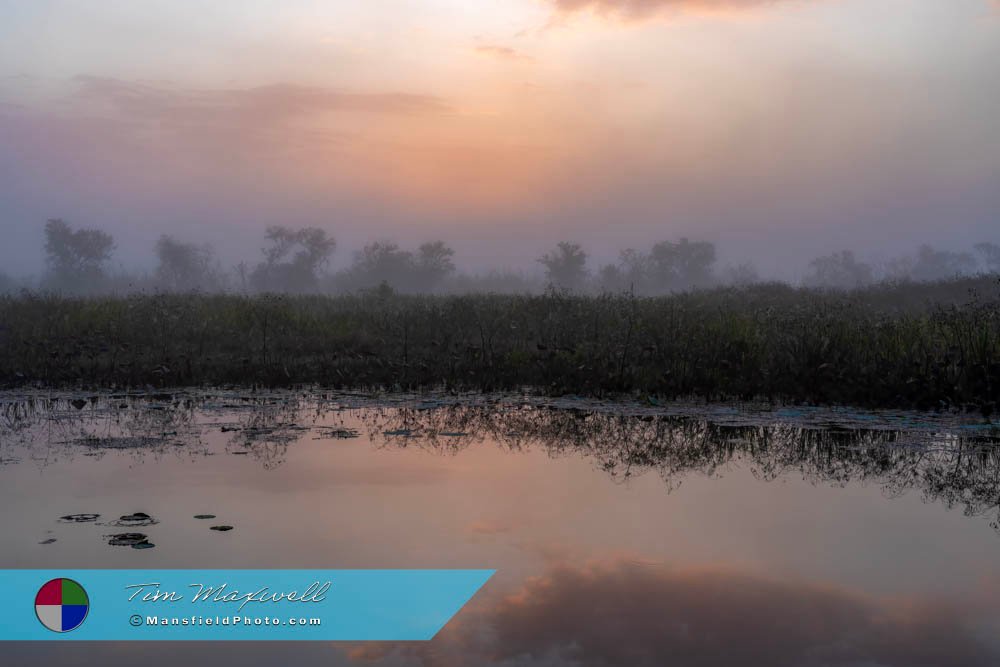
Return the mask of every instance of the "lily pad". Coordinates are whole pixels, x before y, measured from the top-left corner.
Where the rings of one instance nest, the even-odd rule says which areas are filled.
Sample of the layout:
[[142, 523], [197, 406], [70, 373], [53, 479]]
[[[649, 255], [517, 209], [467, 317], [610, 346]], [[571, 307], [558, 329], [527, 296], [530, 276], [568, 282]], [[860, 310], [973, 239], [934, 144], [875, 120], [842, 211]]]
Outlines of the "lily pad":
[[158, 524], [158, 520], [143, 512], [137, 512], [129, 515], [122, 515], [119, 519], [109, 522], [108, 525], [123, 527], [133, 527], [148, 526]]
[[201, 520], [212, 519], [216, 518], [216, 515], [212, 514], [198, 514], [193, 516], [193, 518]]
[[217, 526], [211, 526], [209, 530], [224, 532], [233, 530], [233, 526], [225, 525], [219, 525]]
[[123, 533], [106, 536], [108, 540], [108, 545], [113, 546], [121, 546], [134, 547], [139, 544], [148, 543], [148, 536], [141, 533], [133, 533]]
[[79, 513], [77, 514], [65, 515], [59, 518], [59, 523], [90, 523], [95, 522], [100, 516], [100, 514], [94, 513]]

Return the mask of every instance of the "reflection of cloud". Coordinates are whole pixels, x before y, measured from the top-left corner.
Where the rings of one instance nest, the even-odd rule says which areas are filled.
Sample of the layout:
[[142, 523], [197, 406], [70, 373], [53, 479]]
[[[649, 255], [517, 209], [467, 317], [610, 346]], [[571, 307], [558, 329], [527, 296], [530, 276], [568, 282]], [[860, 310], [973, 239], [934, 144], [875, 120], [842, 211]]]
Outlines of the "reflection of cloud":
[[[882, 599], [824, 586], [772, 580], [749, 574], [715, 569], [684, 571], [619, 559], [582, 567], [562, 565], [535, 579], [487, 610], [469, 613], [448, 627], [432, 646], [418, 653], [424, 665], [496, 664], [569, 664], [585, 666], [630, 665], [674, 665], [771, 667], [846, 666], [916, 667], [921, 665], [982, 666], [997, 664], [1000, 652], [976, 634], [975, 627], [986, 610], [960, 607], [942, 599], [906, 600]], [[375, 661], [389, 656], [369, 647], [353, 656]], [[393, 660], [402, 655], [392, 651]]]
[[514, 527], [513, 522], [496, 519], [479, 519], [467, 525], [465, 529], [468, 534], [475, 536], [491, 536], [510, 532]]
[[476, 48], [476, 52], [480, 54], [505, 60], [527, 62], [534, 62], [533, 58], [510, 47], [499, 45], [481, 45]]
[[671, 9], [710, 12], [741, 10], [773, 4], [779, 0], [551, 0], [559, 12], [570, 13], [589, 10], [602, 15], [607, 15], [628, 20], [644, 19], [662, 11]]
[[992, 634], [986, 631], [1000, 613], [996, 601], [958, 605], [942, 599], [884, 599], [825, 586], [779, 581], [722, 569], [680, 570], [619, 558], [585, 566], [560, 565], [493, 603], [478, 595], [431, 643], [335, 645], [316, 643], [176, 643], [85, 643], [70, 650], [64, 643], [16, 642], [5, 649], [5, 664], [100, 664], [115, 667], [137, 663], [158, 667], [187, 662], [202, 665], [219, 659], [254, 667], [290, 660], [303, 664], [375, 664], [381, 666], [534, 665], [588, 667], [634, 666], [723, 667], [984, 667], [998, 664], [1000, 646], [988, 643]]

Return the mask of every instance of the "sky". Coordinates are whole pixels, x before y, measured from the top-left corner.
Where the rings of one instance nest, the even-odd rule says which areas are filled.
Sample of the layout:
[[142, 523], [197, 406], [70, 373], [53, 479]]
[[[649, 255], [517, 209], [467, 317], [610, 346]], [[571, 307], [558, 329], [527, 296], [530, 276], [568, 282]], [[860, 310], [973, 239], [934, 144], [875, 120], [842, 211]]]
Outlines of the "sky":
[[143, 1], [5, 0], [0, 8], [0, 271], [15, 274], [41, 271], [43, 222], [54, 217], [112, 232], [117, 242], [116, 263], [128, 268], [152, 264], [154, 240], [162, 233], [214, 246], [225, 262], [258, 258], [266, 225], [322, 226], [341, 242], [333, 264], [344, 264], [362, 244], [387, 237], [408, 245], [442, 237], [455, 247], [461, 269], [531, 268], [545, 248], [563, 239], [581, 242], [597, 262], [614, 260], [619, 250], [682, 237], [717, 242], [722, 261], [753, 261], [765, 275], [789, 277], [816, 256], [846, 247], [875, 262], [927, 242], [954, 250], [1000, 239], [1000, 7], [991, 0], [371, 0], [352, 2], [291, 0]]

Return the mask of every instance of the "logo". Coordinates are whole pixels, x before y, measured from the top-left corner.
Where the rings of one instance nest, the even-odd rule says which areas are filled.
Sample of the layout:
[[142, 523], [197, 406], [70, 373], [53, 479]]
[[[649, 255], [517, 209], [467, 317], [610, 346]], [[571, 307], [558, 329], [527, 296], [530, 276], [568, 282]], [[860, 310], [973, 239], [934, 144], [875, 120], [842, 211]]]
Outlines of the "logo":
[[35, 598], [35, 609], [38, 620], [51, 631], [62, 633], [72, 631], [83, 623], [89, 611], [89, 598], [82, 586], [73, 580], [65, 578], [57, 578], [49, 581], [40, 588]]

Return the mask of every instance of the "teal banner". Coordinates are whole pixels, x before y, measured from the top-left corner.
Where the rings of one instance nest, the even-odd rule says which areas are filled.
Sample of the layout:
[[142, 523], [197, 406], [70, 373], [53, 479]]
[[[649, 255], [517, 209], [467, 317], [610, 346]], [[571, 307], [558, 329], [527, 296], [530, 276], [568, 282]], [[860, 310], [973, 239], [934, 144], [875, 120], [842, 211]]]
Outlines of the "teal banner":
[[431, 639], [491, 577], [494, 570], [0, 570], [0, 588], [4, 593], [4, 604], [0, 605], [0, 640], [89, 640], [93, 641], [166, 640], [239, 640], [406, 641]]

